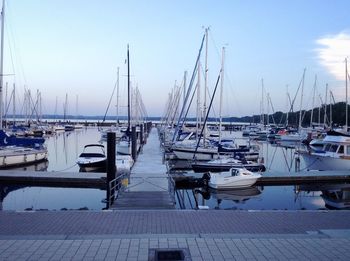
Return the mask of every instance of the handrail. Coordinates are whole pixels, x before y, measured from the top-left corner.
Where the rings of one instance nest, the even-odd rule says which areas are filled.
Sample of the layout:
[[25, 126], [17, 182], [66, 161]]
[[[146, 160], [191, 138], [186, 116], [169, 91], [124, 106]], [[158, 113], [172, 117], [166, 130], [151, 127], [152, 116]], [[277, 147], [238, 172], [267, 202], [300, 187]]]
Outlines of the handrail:
[[114, 179], [109, 182], [108, 184], [109, 192], [114, 191], [114, 193], [110, 193], [110, 194], [107, 199], [109, 204], [113, 203], [114, 201], [117, 197], [120, 190], [120, 188], [124, 188], [122, 187], [120, 187], [120, 181], [129, 175], [129, 173], [125, 173], [121, 175], [120, 175]]
[[169, 193], [174, 204], [175, 202], [176, 204], [175, 191], [175, 182], [172, 176], [168, 173], [167, 172], [168, 178], [168, 183], [169, 189]]

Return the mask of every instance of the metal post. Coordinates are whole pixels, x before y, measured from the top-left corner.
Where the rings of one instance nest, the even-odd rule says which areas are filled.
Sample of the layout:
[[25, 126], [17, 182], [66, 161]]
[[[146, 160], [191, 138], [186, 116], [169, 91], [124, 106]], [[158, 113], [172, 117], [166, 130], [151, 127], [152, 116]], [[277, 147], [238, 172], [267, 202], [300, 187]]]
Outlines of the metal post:
[[132, 147], [131, 148], [131, 152], [133, 160], [136, 161], [137, 151], [137, 142], [136, 127], [134, 126], [133, 125], [131, 129], [132, 131], [131, 136], [131, 140], [132, 144], [131, 142]]
[[[112, 204], [114, 200], [114, 194], [115, 192], [113, 188], [110, 192], [110, 182], [116, 178], [116, 137], [115, 132], [108, 132], [107, 135], [107, 210], [110, 206], [110, 204]], [[110, 201], [111, 197], [112, 199], [110, 203]]]

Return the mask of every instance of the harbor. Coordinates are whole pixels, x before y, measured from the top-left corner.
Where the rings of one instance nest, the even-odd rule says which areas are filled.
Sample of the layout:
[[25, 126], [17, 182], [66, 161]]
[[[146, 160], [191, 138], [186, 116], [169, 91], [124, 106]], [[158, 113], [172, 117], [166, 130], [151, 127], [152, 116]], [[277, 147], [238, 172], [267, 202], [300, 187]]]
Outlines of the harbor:
[[331, 4], [322, 2], [228, 1], [195, 3], [190, 1], [105, 1], [35, 1], [1, 0], [0, 8], [0, 260], [129, 261], [300, 260], [350, 260], [350, 135], [348, 86], [350, 79], [348, 64], [350, 53], [350, 33], [347, 19], [334, 19], [347, 17], [350, 4], [344, 0], [338, 0]]

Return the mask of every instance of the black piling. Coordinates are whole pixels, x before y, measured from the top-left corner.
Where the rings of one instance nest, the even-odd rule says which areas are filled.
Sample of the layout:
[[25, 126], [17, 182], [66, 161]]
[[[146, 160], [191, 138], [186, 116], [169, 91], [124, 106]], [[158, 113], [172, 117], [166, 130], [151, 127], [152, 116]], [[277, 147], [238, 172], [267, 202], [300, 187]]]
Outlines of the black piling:
[[143, 144], [144, 141], [144, 137], [143, 124], [141, 124], [140, 127], [140, 141], [141, 147], [144, 143]]
[[111, 181], [115, 180], [116, 176], [116, 139], [115, 132], [108, 132], [107, 135], [107, 190], [106, 188], [107, 194], [107, 209], [109, 208], [110, 204], [113, 204], [114, 200], [115, 189], [114, 188], [110, 188]]
[[145, 133], [144, 138], [144, 144], [148, 143], [147, 142], [148, 133], [149, 133], [147, 129], [147, 123], [143, 123], [144, 135]]
[[134, 161], [136, 161], [137, 153], [137, 138], [136, 127], [134, 126], [132, 127], [131, 138], [131, 142], [132, 140], [131, 146], [132, 144], [131, 151], [132, 157]]

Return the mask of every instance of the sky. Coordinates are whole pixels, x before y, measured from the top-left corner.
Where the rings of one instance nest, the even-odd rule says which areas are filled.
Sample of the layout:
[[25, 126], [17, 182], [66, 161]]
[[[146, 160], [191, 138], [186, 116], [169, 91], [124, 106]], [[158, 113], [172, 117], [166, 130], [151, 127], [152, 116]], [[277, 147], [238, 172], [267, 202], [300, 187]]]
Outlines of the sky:
[[[104, 115], [117, 79], [117, 68], [120, 68], [119, 114], [126, 115], [127, 83], [126, 51], [129, 43], [131, 83], [134, 88], [138, 88], [149, 116], [162, 116], [170, 93], [176, 83], [180, 85], [185, 70], [191, 76], [205, 28], [209, 27], [208, 48], [208, 93], [212, 93], [221, 67], [221, 49], [225, 47], [223, 110], [223, 116], [243, 116], [261, 113], [261, 103], [264, 103], [264, 112], [287, 111], [287, 91], [293, 100], [305, 69], [303, 100], [299, 91], [295, 108], [308, 109], [326, 99], [326, 83], [333, 94], [336, 102], [345, 101], [345, 58], [350, 56], [350, 1], [332, 0], [297, 0], [293, 1], [225, 0], [216, 1], [124, 0], [7, 0], [5, 15], [4, 64], [4, 83], [8, 82], [8, 98], [15, 82], [16, 87], [17, 111], [23, 109], [23, 89], [30, 89], [34, 99], [37, 89], [41, 92], [43, 113], [52, 114], [63, 114], [63, 105], [68, 94], [68, 114], [91, 115]], [[108, 115], [115, 115], [117, 99], [115, 94]], [[218, 93], [213, 103], [213, 111], [218, 114]], [[317, 78], [316, 99], [312, 92], [316, 74]], [[272, 106], [267, 103], [266, 94], [270, 95]], [[201, 61], [203, 67], [205, 61], [203, 52]], [[264, 95], [262, 95], [262, 78], [264, 87]], [[203, 75], [200, 83], [203, 89]]]

